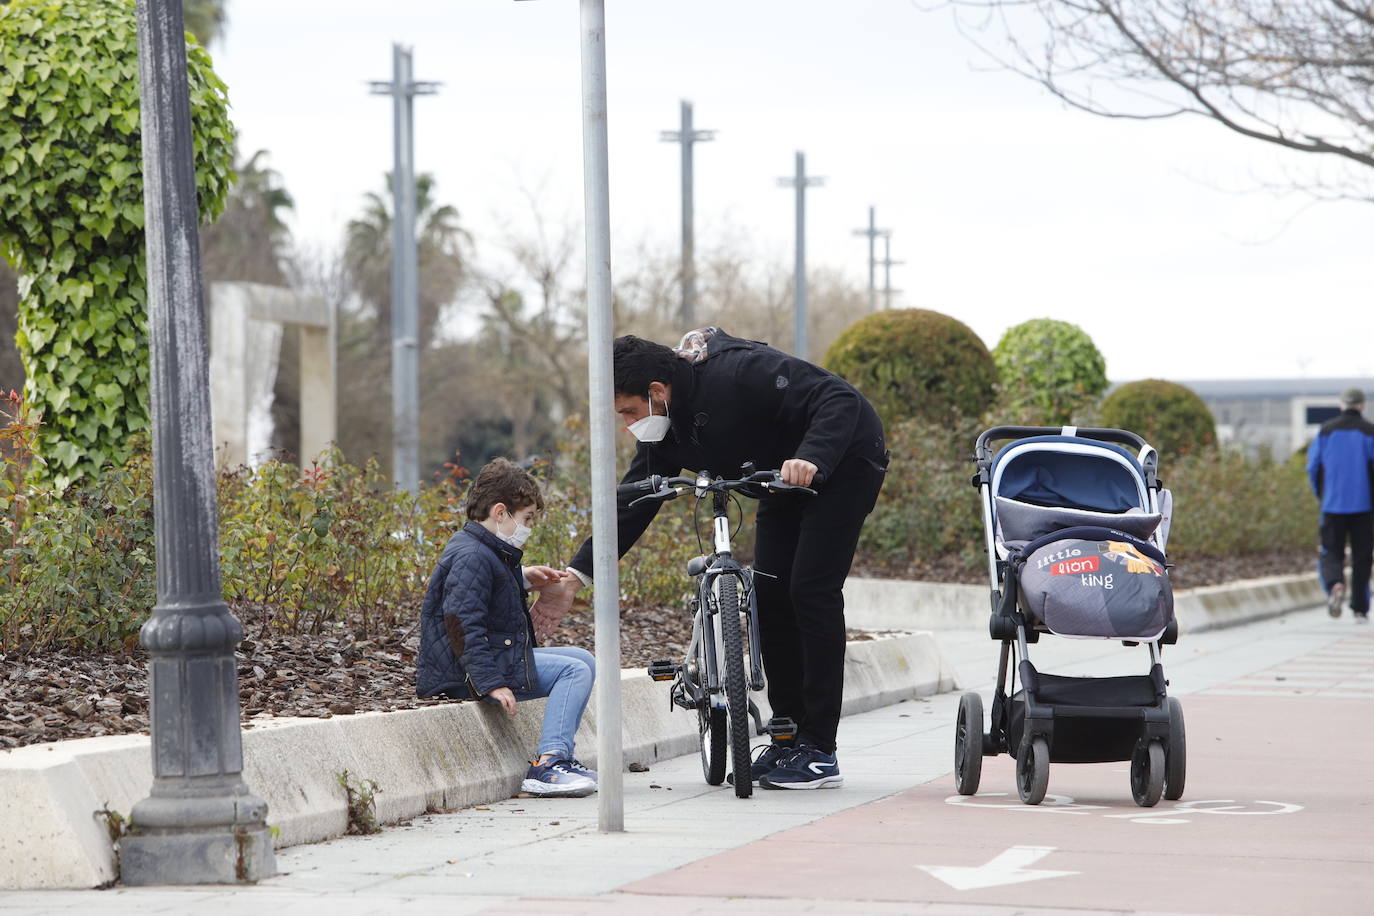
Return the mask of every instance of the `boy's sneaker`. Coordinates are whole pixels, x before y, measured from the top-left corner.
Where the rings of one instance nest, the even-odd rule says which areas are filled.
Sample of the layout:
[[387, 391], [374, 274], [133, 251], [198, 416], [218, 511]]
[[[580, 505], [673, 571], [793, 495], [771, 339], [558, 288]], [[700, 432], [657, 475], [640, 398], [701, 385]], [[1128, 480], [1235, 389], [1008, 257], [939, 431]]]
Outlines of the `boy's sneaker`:
[[533, 796], [546, 797], [583, 797], [597, 792], [597, 785], [595, 781], [572, 770], [568, 758], [550, 760], [545, 764], [532, 763], [521, 785], [521, 791]]
[[1364, 613], [1356, 613], [1354, 616], [1356, 624], [1369, 624], [1369, 616], [1368, 611]]
[[[751, 764], [751, 780], [757, 784], [762, 776], [772, 771], [786, 755], [791, 753], [795, 749], [794, 745], [787, 745], [770, 742], [769, 744], [761, 745], [755, 749], [756, 754]], [[727, 778], [727, 783], [733, 785], [733, 773], [728, 773]]]
[[1345, 584], [1342, 582], [1338, 582], [1331, 587], [1328, 599], [1328, 613], [1333, 618], [1340, 618], [1342, 611], [1342, 605], [1345, 593]]
[[760, 777], [758, 785], [771, 789], [815, 789], [840, 787], [844, 780], [840, 774], [837, 759], [833, 754], [828, 754], [811, 744], [802, 743], [785, 756], [772, 770]]
[[598, 775], [596, 771], [587, 767], [574, 757], [567, 761], [568, 767], [573, 773], [583, 776], [589, 779], [594, 783], [598, 783]]

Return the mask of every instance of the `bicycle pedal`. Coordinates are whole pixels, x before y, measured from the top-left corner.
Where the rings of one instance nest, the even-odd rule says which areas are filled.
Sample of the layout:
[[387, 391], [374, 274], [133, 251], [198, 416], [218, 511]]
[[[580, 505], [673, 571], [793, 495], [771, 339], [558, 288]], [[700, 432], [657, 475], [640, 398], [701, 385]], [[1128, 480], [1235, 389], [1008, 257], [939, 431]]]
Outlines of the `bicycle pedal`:
[[648, 666], [647, 671], [650, 678], [655, 681], [662, 681], [671, 680], [675, 678], [681, 666], [668, 660], [655, 660]]
[[786, 717], [772, 717], [769, 722], [766, 731], [776, 741], [790, 741], [795, 739], [797, 734], [797, 725], [793, 719]]

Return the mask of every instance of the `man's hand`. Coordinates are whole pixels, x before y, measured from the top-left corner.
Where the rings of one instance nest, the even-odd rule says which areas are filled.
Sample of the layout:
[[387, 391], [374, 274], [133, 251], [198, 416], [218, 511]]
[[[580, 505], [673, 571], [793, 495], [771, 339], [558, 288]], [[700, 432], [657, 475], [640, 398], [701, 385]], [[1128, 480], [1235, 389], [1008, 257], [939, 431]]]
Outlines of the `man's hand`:
[[544, 639], [556, 628], [571, 607], [575, 593], [582, 587], [581, 581], [572, 573], [560, 573], [561, 580], [539, 589], [539, 597], [530, 611], [537, 639]]
[[793, 458], [784, 462], [781, 469], [783, 483], [799, 486], [810, 486], [818, 470], [817, 466], [805, 459]]
[[557, 583], [571, 574], [545, 566], [527, 566], [522, 569], [524, 577], [529, 582], [531, 589], [538, 590]]
[[510, 717], [514, 718], [517, 713], [517, 705], [516, 700], [511, 689], [503, 686], [491, 690], [488, 695], [499, 702], [502, 708]]

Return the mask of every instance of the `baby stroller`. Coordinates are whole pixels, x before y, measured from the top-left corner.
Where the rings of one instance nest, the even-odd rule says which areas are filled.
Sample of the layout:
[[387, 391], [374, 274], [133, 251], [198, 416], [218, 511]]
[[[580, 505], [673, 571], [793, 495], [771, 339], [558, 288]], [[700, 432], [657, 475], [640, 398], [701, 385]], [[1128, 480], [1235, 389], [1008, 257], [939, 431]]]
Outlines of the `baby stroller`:
[[[1017, 791], [1022, 802], [1035, 806], [1045, 798], [1050, 763], [1130, 761], [1130, 787], [1136, 804], [1146, 807], [1182, 797], [1187, 769], [1182, 704], [1167, 695], [1160, 646], [1176, 642], [1177, 630], [1165, 555], [1172, 498], [1156, 478], [1158, 452], [1140, 437], [1125, 430], [998, 426], [982, 433], [976, 441], [974, 486], [981, 492], [991, 590], [990, 637], [1003, 643], [988, 732], [984, 734], [982, 698], [974, 691], [961, 696], [956, 729], [955, 777], [961, 795], [977, 793], [983, 758], [1009, 752], [1016, 761]], [[1039, 672], [1028, 658], [1028, 648], [1044, 633], [1074, 638], [1121, 640], [1127, 646], [1147, 644], [1151, 662], [1148, 674], [1117, 677], [1067, 677]], [[992, 443], [1012, 440], [994, 455]]]

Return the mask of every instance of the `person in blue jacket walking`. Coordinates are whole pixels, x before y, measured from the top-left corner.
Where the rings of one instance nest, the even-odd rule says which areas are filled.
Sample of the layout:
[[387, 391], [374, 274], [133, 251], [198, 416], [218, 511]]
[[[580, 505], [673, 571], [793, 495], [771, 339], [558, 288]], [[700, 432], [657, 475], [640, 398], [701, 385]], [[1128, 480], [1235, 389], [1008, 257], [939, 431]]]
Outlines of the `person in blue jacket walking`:
[[523, 780], [520, 791], [537, 797], [585, 796], [597, 791], [597, 775], [574, 757], [574, 739], [593, 686], [596, 665], [591, 653], [576, 647], [538, 647], [528, 605], [528, 590], [562, 590], [572, 575], [546, 566], [521, 566], [522, 547], [544, 505], [538, 484], [526, 470], [499, 457], [482, 468], [469, 489], [466, 510], [469, 521], [450, 539], [430, 579], [421, 610], [420, 645], [416, 667], [417, 696], [477, 699], [499, 706], [511, 717], [517, 716], [517, 702], [547, 696], [539, 747]]
[[1328, 610], [1332, 617], [1340, 617], [1346, 593], [1344, 574], [1346, 542], [1349, 541], [1351, 560], [1349, 603], [1357, 623], [1367, 623], [1370, 605], [1370, 579], [1374, 545], [1374, 425], [1363, 418], [1364, 394], [1359, 388], [1349, 388], [1341, 396], [1342, 413], [1323, 425], [1308, 450], [1307, 470], [1321, 509], [1319, 570], [1323, 586], [1328, 593]]

